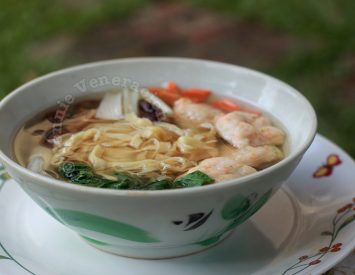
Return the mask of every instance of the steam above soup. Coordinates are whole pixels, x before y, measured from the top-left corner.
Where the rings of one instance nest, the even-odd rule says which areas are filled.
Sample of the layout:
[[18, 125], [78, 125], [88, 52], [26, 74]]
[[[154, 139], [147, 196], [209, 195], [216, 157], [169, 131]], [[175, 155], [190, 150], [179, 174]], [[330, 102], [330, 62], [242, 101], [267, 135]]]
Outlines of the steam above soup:
[[154, 87], [147, 89], [134, 90], [122, 89], [108, 92], [99, 100], [83, 100], [69, 106], [49, 112], [32, 122], [28, 122], [17, 134], [14, 144], [14, 152], [19, 163], [35, 172], [76, 184], [103, 188], [139, 190], [156, 190], [199, 186], [237, 178], [252, 174], [281, 160], [284, 156], [281, 149], [285, 141], [285, 134], [260, 112], [243, 107], [228, 99], [211, 99], [213, 96], [209, 90], [199, 89], [182, 89], [171, 81], [164, 87]]

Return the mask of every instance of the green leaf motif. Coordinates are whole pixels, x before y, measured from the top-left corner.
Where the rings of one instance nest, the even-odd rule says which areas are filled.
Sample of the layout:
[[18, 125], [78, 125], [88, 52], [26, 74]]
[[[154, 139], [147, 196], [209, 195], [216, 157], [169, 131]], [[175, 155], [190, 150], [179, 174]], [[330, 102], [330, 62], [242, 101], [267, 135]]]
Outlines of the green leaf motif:
[[0, 255], [0, 260], [5, 259], [10, 260], [10, 258], [6, 256]]
[[239, 215], [244, 212], [250, 207], [250, 203], [248, 198], [242, 195], [239, 194], [228, 200], [226, 204], [224, 206], [221, 213], [223, 219], [228, 220], [236, 218]]
[[80, 235], [83, 239], [95, 245], [104, 246], [109, 246], [109, 244], [95, 239], [82, 235]]
[[208, 246], [218, 242], [220, 239], [222, 235], [223, 234], [216, 234], [216, 235], [202, 241], [196, 243], [202, 246]]
[[234, 219], [233, 224], [237, 225], [242, 223], [254, 214], [267, 202], [270, 197], [272, 193], [272, 188], [258, 199], [255, 203], [251, 205], [249, 199], [241, 195], [238, 195], [234, 197], [227, 202], [222, 210], [222, 217], [227, 220]]
[[272, 189], [271, 189], [265, 193], [249, 208], [245, 214], [246, 217], [245, 220], [252, 216], [253, 215], [268, 201], [272, 194]]
[[323, 233], [322, 231], [320, 235], [323, 236], [331, 236], [334, 234], [332, 232], [328, 231], [323, 231]]
[[341, 230], [346, 226], [355, 220], [355, 214], [353, 215], [352, 215], [346, 218], [344, 222], [340, 225], [336, 232], [335, 237], [336, 237]]
[[4, 181], [5, 181], [11, 178], [9, 174], [6, 172], [2, 172], [4, 173], [0, 174], [0, 179]]
[[62, 209], [54, 209], [51, 211], [48, 209], [47, 211], [52, 212], [52, 215], [61, 222], [66, 225], [85, 229], [97, 232], [119, 238], [132, 241], [146, 243], [151, 243], [160, 242], [160, 241], [151, 237], [147, 231], [131, 225], [106, 218], [87, 213], [72, 210]]
[[44, 205], [43, 204], [41, 201], [36, 200], [37, 203], [49, 214], [58, 221], [64, 225], [65, 225], [60, 217], [58, 217], [54, 209], [48, 207]]
[[6, 171], [4, 167], [4, 165], [3, 167], [0, 163], [0, 191], [1, 189], [7, 180], [11, 178], [9, 174]]
[[237, 226], [241, 224], [258, 211], [270, 198], [272, 193], [272, 188], [264, 194], [253, 204], [251, 204], [249, 199], [244, 196], [239, 194], [233, 197], [229, 200], [227, 202], [224, 206], [221, 212], [221, 215], [223, 219], [232, 221], [228, 225], [221, 230], [210, 237], [196, 243], [203, 246], [207, 246], [217, 242], [221, 237], [225, 233], [233, 229]]

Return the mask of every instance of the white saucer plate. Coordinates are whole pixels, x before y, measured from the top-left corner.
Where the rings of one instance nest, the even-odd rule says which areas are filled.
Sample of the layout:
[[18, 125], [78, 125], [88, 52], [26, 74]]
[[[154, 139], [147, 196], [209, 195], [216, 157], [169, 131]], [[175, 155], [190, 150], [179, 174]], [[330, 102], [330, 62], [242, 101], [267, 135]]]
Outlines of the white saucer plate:
[[164, 260], [142, 260], [126, 258], [106, 253], [92, 247], [73, 232], [52, 218], [32, 201], [22, 190], [15, 181], [6, 178], [4, 171], [0, 173], [0, 249], [0, 274], [9, 275], [33, 274], [40, 275], [104, 275], [118, 274], [123, 275], [146, 275], [167, 274], [171, 275], [260, 274], [281, 274], [285, 275], [302, 274], [320, 274], [328, 270], [346, 257], [355, 248], [355, 162], [340, 148], [324, 138], [318, 135], [296, 170], [283, 187], [263, 208], [248, 221], [242, 225], [227, 239], [215, 247], [194, 255]]

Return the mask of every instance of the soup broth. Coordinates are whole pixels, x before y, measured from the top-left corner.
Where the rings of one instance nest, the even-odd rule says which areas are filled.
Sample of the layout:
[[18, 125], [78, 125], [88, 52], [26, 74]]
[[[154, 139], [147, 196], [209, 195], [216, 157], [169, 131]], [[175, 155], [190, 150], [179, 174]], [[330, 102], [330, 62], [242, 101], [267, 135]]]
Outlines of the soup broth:
[[18, 162], [32, 171], [70, 183], [102, 188], [138, 190], [157, 190], [201, 186], [250, 175], [278, 162], [283, 159], [286, 134], [261, 112], [227, 98], [217, 98], [209, 90], [197, 88], [184, 89], [169, 81], [164, 87], [153, 87], [137, 90], [121, 89], [102, 93], [101, 98], [79, 99], [76, 103], [60, 106], [43, 112], [26, 123], [17, 134], [14, 143], [14, 153]]

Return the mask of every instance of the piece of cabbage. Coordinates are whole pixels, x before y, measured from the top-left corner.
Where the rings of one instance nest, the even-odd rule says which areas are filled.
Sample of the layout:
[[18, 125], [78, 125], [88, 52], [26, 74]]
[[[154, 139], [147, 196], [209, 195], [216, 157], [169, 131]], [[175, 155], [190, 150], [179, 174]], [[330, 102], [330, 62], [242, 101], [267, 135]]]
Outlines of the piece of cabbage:
[[138, 114], [138, 103], [141, 98], [158, 108], [167, 116], [171, 116], [173, 113], [172, 109], [163, 101], [159, 98], [152, 94], [146, 89], [140, 89], [139, 91], [131, 90], [125, 88], [123, 89], [106, 93], [101, 101], [96, 113], [96, 118], [104, 119], [117, 120], [122, 118], [126, 115], [130, 113]]
[[102, 119], [108, 119], [117, 120], [122, 118], [123, 116], [122, 103], [122, 93], [123, 92], [120, 91], [116, 92], [112, 92], [106, 93], [101, 101], [96, 113], [96, 117]]
[[173, 113], [173, 111], [166, 103], [156, 96], [154, 94], [150, 93], [148, 89], [142, 89], [139, 91], [140, 93], [141, 98], [145, 100], [151, 104], [159, 108], [162, 112], [168, 116], [171, 116]]
[[27, 168], [32, 171], [43, 175], [48, 175], [45, 171], [48, 167], [50, 163], [50, 161], [52, 157], [52, 153], [50, 149], [39, 146], [34, 148], [28, 160]]

